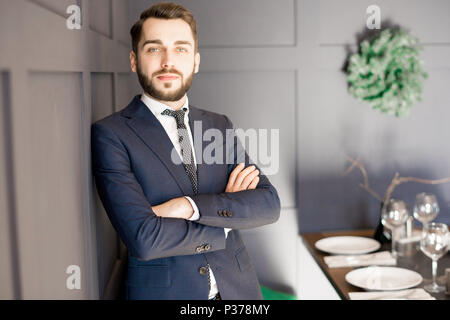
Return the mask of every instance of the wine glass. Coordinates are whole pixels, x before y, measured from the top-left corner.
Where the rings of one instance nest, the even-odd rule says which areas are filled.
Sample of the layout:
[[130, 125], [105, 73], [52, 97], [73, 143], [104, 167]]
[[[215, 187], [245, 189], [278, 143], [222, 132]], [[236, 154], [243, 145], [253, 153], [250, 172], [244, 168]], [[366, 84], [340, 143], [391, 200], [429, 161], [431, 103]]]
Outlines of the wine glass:
[[430, 258], [432, 259], [432, 283], [424, 286], [424, 289], [430, 292], [436, 293], [438, 292], [442, 292], [446, 289], [442, 286], [438, 285], [436, 280], [437, 276], [437, 262], [442, 256], [446, 254], [448, 245], [449, 232], [446, 224], [440, 223], [428, 223], [430, 224], [425, 224], [422, 232], [422, 236], [420, 244], [421, 251]]
[[439, 207], [435, 195], [431, 194], [424, 193], [416, 194], [416, 199], [414, 208], [413, 212], [414, 218], [420, 221], [423, 225], [432, 221], [435, 219], [439, 212]]
[[391, 198], [383, 207], [382, 211], [381, 220], [382, 224], [391, 230], [392, 235], [391, 240], [391, 254], [393, 257], [397, 257], [396, 244], [400, 228], [405, 224], [409, 216], [409, 210], [408, 206], [404, 201], [396, 199]]

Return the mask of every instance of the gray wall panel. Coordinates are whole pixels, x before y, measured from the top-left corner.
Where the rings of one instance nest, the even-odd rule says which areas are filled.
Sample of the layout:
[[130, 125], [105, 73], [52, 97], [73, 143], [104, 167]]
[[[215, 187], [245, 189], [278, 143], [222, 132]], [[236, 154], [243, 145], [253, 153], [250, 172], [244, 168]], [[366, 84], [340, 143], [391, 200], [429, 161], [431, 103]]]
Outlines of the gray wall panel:
[[70, 15], [66, 13], [67, 8], [71, 5], [77, 5], [81, 7], [81, 0], [57, 0], [59, 1], [51, 0], [28, 0], [35, 3], [61, 16], [67, 17]]
[[265, 0], [229, 0], [225, 1], [217, 0], [204, 0], [190, 1], [177, 1], [188, 9], [192, 11], [197, 20], [199, 27], [198, 33], [200, 47], [231, 47], [280, 46], [293, 46], [295, 43], [295, 32], [294, 0], [279, 0], [275, 1]]
[[[29, 108], [30, 117], [33, 121], [30, 129], [29, 146], [32, 156], [28, 163], [32, 167], [30, 181], [33, 191], [30, 195], [20, 194], [18, 201], [29, 200], [34, 210], [26, 213], [29, 226], [23, 226], [21, 242], [28, 245], [22, 253], [24, 280], [28, 287], [24, 293], [24, 298], [61, 299], [75, 299], [84, 297], [86, 288], [84, 245], [85, 236], [82, 215], [82, 175], [81, 114], [82, 102], [80, 98], [81, 86], [81, 73], [53, 73], [38, 72], [29, 74], [30, 103]], [[81, 269], [82, 276], [81, 290], [69, 290], [65, 288], [67, 275], [65, 271], [69, 265], [78, 265]]]
[[113, 73], [91, 73], [91, 77], [92, 109], [92, 122], [95, 122], [113, 113], [114, 109], [114, 94]]
[[114, 38], [119, 41], [125, 45], [129, 46], [131, 48], [131, 43], [129, 31], [130, 31], [131, 27], [128, 22], [129, 13], [128, 10], [129, 4], [127, 4], [127, 0], [113, 0], [112, 4], [113, 6], [113, 22], [114, 26], [113, 27]]
[[116, 100], [116, 110], [120, 110], [125, 107], [130, 103], [132, 98], [136, 94], [132, 88], [133, 78], [136, 74], [129, 72], [131, 73], [118, 73], [117, 76]]
[[113, 26], [113, 21], [112, 0], [95, 0], [88, 2], [89, 6], [89, 12], [90, 28], [94, 31], [99, 33], [109, 38], [112, 38]]

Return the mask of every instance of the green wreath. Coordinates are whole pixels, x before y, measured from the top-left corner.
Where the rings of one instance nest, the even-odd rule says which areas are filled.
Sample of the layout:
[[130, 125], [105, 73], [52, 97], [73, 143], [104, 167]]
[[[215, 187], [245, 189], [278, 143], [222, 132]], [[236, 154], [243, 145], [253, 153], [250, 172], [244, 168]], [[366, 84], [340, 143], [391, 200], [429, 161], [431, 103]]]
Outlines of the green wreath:
[[421, 101], [422, 87], [422, 80], [427, 77], [427, 73], [423, 70], [423, 63], [419, 58], [420, 47], [418, 40], [405, 31], [399, 30], [384, 29], [371, 43], [365, 39], [360, 46], [360, 53], [356, 53], [350, 56], [347, 79], [350, 93], [359, 100], [369, 102], [373, 109], [386, 114], [394, 114], [397, 118], [408, 114], [413, 104], [417, 101]]

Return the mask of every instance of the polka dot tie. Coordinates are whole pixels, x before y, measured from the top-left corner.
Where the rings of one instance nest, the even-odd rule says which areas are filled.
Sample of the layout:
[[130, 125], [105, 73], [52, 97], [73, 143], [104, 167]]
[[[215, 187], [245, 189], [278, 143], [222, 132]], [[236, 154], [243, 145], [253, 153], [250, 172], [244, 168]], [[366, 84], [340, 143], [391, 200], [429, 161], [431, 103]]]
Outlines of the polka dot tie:
[[180, 141], [182, 159], [185, 170], [191, 182], [194, 194], [198, 194], [198, 189], [197, 172], [196, 167], [194, 161], [193, 153], [188, 134], [186, 124], [185, 126], [184, 119], [185, 111], [186, 110], [182, 109], [175, 111], [167, 109], [160, 114], [165, 115], [173, 116], [176, 121], [179, 138], [179, 143]]

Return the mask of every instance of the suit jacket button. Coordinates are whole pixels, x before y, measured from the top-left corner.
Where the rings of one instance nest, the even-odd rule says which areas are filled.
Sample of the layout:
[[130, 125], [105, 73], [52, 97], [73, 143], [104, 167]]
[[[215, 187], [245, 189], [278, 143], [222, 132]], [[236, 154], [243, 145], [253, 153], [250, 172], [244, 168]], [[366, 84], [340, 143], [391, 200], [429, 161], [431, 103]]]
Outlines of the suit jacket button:
[[224, 216], [224, 211], [223, 210], [219, 210], [218, 213], [219, 216]]
[[202, 266], [202, 267], [199, 268], [199, 273], [202, 275], [206, 275], [207, 273], [207, 268]]
[[204, 248], [206, 251], [210, 250], [211, 247], [210, 244], [206, 244], [205, 246], [204, 244]]
[[196, 247], [196, 252], [199, 253], [203, 251], [205, 249], [201, 246], [197, 246], [199, 247]]

